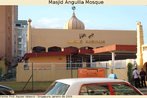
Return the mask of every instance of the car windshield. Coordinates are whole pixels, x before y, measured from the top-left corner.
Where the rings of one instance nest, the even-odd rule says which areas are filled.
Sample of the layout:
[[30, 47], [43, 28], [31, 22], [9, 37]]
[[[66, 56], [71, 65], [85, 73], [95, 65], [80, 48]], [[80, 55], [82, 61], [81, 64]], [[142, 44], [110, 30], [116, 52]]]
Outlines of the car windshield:
[[55, 82], [51, 84], [49, 88], [46, 92], [45, 94], [48, 95], [65, 95], [66, 92], [69, 87], [69, 85], [59, 82]]

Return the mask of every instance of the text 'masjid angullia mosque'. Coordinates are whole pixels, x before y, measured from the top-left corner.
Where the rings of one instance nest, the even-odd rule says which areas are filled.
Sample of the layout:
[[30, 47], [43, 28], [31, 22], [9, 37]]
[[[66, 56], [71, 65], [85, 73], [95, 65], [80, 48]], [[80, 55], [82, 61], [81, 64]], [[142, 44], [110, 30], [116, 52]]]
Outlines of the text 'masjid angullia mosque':
[[[143, 60], [143, 53], [142, 49], [143, 41], [143, 29], [141, 23], [142, 22], [137, 22], [137, 29], [136, 31], [130, 30], [86, 30], [83, 22], [77, 18], [75, 12], [75, 8], [73, 8], [73, 12], [71, 17], [67, 22], [65, 26], [65, 29], [52, 29], [36, 28], [32, 28], [31, 23], [31, 19], [28, 20], [27, 42], [27, 52], [24, 57], [25, 61], [25, 63], [57, 63], [61, 63], [63, 64], [57, 66], [71, 67], [69, 63], [73, 63], [72, 66], [76, 68], [81, 67], [97, 67], [92, 63], [96, 62], [111, 61], [110, 65], [114, 67], [115, 69], [115, 61], [118, 60], [132, 59], [136, 59], [138, 67], [140, 68], [144, 67], [147, 71], [147, 65]], [[18, 81], [25, 81], [23, 76], [23, 72], [25, 74], [23, 71], [23, 67], [18, 66], [17, 82]], [[45, 64], [43, 64], [39, 66], [45, 66]], [[18, 74], [20, 70], [21, 74]], [[49, 78], [53, 81], [54, 79]], [[23, 80], [21, 77], [22, 74]], [[58, 78], [57, 75], [56, 78]]]

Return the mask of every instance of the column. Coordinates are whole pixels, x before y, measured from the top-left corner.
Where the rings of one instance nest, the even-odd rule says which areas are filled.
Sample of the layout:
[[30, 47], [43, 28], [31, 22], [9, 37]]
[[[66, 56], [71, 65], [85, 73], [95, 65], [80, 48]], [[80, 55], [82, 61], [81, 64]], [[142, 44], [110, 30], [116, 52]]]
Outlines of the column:
[[115, 54], [116, 53], [112, 52], [112, 64], [111, 62], [112, 66], [111, 64], [112, 68], [111, 66], [112, 70], [115, 66]]
[[31, 31], [31, 24], [32, 20], [30, 19], [29, 18], [28, 22], [27, 35], [27, 53], [33, 52], [32, 51], [32, 40], [30, 35]]
[[92, 60], [93, 56], [91, 54], [90, 56], [90, 67], [92, 67]]
[[139, 68], [140, 70], [143, 66], [143, 52], [142, 45], [144, 44], [144, 40], [143, 29], [143, 25], [142, 27], [141, 22], [137, 22], [137, 55], [136, 53], [137, 57], [137, 65]]

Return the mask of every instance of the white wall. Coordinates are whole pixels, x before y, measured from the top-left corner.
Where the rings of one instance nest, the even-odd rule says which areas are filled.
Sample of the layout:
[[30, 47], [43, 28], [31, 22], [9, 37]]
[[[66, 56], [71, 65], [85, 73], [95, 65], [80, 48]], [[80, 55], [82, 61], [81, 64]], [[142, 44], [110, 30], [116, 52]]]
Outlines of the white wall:
[[143, 45], [143, 63], [147, 62], [147, 45]]

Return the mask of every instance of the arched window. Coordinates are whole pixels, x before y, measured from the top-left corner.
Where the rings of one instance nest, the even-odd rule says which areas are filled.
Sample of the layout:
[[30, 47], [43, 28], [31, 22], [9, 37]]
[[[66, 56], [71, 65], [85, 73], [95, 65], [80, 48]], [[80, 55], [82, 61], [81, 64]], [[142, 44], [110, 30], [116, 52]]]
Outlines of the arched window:
[[61, 51], [61, 47], [53, 46], [54, 47], [49, 47], [48, 50], [48, 52], [60, 52]]
[[35, 46], [37, 47], [33, 47], [32, 51], [33, 49], [33, 53], [37, 53], [46, 52], [46, 48], [41, 46]]
[[76, 53], [76, 51], [77, 53], [79, 49], [77, 47], [69, 46], [70, 47], [66, 47], [65, 46], [64, 51], [71, 51]]

